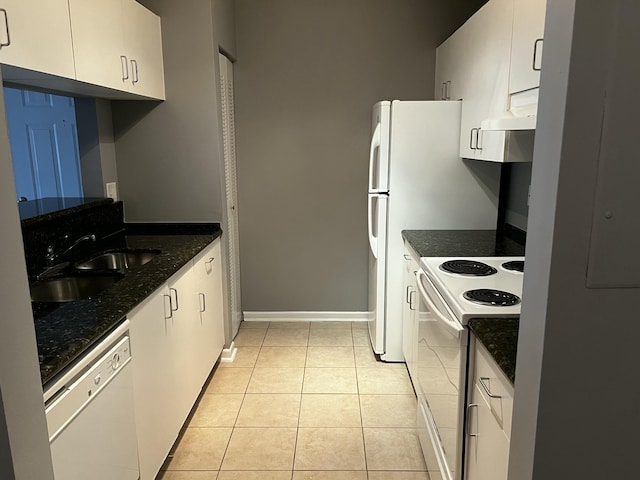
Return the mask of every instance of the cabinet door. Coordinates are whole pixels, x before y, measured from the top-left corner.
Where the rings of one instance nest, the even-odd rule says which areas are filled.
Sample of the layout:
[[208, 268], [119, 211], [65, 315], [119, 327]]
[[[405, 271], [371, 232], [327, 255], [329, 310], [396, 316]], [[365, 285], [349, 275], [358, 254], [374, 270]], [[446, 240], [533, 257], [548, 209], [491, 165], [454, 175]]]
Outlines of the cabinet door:
[[472, 394], [472, 402], [469, 406], [469, 411], [467, 439], [467, 461], [466, 480], [507, 480], [509, 450], [509, 441], [493, 415], [489, 406], [480, 392], [479, 387], [475, 385]]
[[160, 469], [179, 432], [184, 420], [177, 412], [175, 406], [176, 391], [175, 382], [179, 375], [173, 358], [175, 354], [174, 342], [175, 326], [171, 314], [168, 288], [164, 286], [155, 292], [129, 314], [130, 324], [130, 335], [134, 384], [134, 395], [136, 422], [141, 480], [152, 480]]
[[468, 39], [469, 29], [463, 26], [459, 29], [437, 48], [436, 53], [436, 79], [434, 95], [434, 100], [460, 100], [464, 98], [464, 90], [465, 84], [470, 80], [466, 77], [465, 70], [469, 57]]
[[511, 62], [509, 86], [509, 93], [514, 93], [538, 87], [540, 75], [539, 71], [541, 63], [542, 49], [542, 40], [544, 33], [544, 29], [546, 5], [546, 0], [515, 0], [514, 7], [513, 32]]
[[130, 80], [131, 74], [124, 51], [122, 6], [120, 0], [69, 0], [69, 7], [75, 59], [76, 76], [77, 80], [119, 90], [124, 90], [128, 89], [126, 82]]
[[165, 97], [162, 48], [161, 25], [159, 17], [134, 0], [122, 0], [124, 45], [123, 53], [127, 58], [129, 74], [129, 78], [126, 84], [126, 88], [133, 93], [156, 99], [165, 99]]
[[180, 373], [175, 385], [177, 396], [175, 400], [175, 407], [184, 422], [200, 391], [201, 386], [198, 382], [198, 375], [197, 371], [198, 359], [197, 349], [199, 316], [197, 307], [196, 280], [193, 268], [194, 263], [190, 262], [174, 274], [168, 282], [169, 291], [171, 298], [172, 318], [174, 330], [174, 358], [175, 366]]
[[198, 352], [198, 366], [200, 387], [204, 383], [221, 353], [224, 345], [224, 333], [222, 291], [221, 251], [219, 238], [202, 253], [195, 261], [194, 268], [196, 275], [196, 287], [198, 298], [199, 321], [197, 328], [196, 348]]
[[402, 315], [403, 325], [403, 353], [411, 379], [415, 386], [417, 380], [416, 371], [417, 341], [418, 334], [415, 323], [416, 298], [417, 292], [415, 277], [415, 273], [418, 267], [412, 256], [408, 253], [404, 253], [405, 265], [403, 276], [403, 311]]
[[481, 122], [488, 118], [501, 115], [507, 110], [511, 36], [512, 30], [513, 0], [490, 0], [460, 28], [466, 30], [468, 54], [464, 67], [466, 81], [462, 95], [463, 100], [462, 107], [460, 145], [460, 157], [496, 161], [504, 161], [505, 132], [497, 132], [486, 135], [480, 129]]
[[45, 2], [33, 0], [4, 0], [0, 5], [0, 42], [2, 46], [0, 50], [0, 63], [69, 78], [75, 78], [75, 74], [68, 5], [67, 0], [49, 0]]

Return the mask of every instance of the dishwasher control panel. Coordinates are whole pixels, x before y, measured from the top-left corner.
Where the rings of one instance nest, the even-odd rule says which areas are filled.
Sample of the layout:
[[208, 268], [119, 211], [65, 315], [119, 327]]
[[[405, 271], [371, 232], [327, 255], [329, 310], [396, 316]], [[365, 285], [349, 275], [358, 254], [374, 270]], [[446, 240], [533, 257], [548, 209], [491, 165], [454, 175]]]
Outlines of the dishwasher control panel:
[[104, 348], [103, 353], [88, 364], [80, 367], [80, 372], [70, 372], [68, 380], [65, 377], [63, 386], [50, 396], [45, 404], [45, 410], [50, 441], [54, 440], [59, 433], [64, 430], [65, 426], [74, 419], [130, 360], [130, 344], [128, 335], [125, 335], [110, 345], [101, 344], [96, 349]]

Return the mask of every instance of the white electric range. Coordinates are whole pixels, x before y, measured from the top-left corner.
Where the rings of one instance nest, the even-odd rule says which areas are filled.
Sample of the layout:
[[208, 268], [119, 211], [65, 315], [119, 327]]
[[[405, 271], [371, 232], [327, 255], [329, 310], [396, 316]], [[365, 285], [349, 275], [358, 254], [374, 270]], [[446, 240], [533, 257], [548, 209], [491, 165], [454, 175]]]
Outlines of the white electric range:
[[420, 262], [425, 273], [458, 321], [464, 325], [473, 317], [519, 317], [522, 292], [524, 257], [423, 257]]
[[416, 274], [419, 293], [418, 322], [418, 386], [416, 390], [418, 397], [418, 432], [426, 463], [433, 478], [441, 478], [445, 480], [462, 480], [464, 428], [467, 376], [467, 350], [469, 335], [467, 324], [470, 319], [476, 317], [518, 317], [520, 313], [524, 263], [524, 257], [423, 257], [421, 261], [421, 268]]

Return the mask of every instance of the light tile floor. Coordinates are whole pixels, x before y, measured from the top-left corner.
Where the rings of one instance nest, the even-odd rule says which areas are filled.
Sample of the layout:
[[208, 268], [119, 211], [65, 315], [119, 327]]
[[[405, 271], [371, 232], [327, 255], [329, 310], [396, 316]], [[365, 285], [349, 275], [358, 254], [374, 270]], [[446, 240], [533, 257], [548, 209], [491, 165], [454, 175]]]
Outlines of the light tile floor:
[[370, 348], [366, 323], [354, 322], [244, 322], [235, 340], [238, 351], [235, 361], [218, 365], [158, 476], [161, 480], [429, 480], [415, 428], [416, 399], [404, 364], [377, 362]]

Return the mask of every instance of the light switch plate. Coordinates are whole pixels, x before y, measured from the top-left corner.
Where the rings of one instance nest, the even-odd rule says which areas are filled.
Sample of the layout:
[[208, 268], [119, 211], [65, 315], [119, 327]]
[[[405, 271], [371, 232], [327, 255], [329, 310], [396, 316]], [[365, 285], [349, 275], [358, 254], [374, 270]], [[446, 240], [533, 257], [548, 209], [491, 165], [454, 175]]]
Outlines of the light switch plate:
[[109, 182], [111, 183], [106, 183], [106, 191], [107, 197], [111, 198], [115, 201], [119, 200], [118, 199], [117, 189], [116, 182]]

